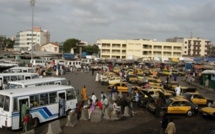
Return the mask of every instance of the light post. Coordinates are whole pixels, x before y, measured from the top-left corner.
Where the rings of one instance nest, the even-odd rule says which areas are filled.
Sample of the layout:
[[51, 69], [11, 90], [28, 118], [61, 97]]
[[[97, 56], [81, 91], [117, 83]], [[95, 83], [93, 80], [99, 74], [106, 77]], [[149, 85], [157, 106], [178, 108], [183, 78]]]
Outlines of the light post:
[[30, 3], [32, 7], [32, 36], [31, 49], [31, 61], [33, 58], [33, 32], [34, 28], [33, 30], [34, 22], [34, 8], [36, 1], [35, 0], [31, 0]]

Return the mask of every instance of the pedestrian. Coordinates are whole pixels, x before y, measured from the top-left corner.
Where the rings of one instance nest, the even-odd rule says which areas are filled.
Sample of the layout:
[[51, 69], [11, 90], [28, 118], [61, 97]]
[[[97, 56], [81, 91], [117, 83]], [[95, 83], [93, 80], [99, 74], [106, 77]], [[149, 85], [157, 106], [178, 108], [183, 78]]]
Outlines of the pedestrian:
[[115, 110], [117, 114], [118, 115], [119, 115], [121, 111], [121, 107], [119, 106], [118, 105], [116, 99], [113, 104], [113, 110]]
[[90, 120], [92, 112], [95, 110], [95, 102], [94, 104], [92, 99], [89, 100], [90, 103], [88, 111], [88, 115], [89, 119]]
[[66, 105], [65, 96], [64, 95], [60, 95], [59, 104], [59, 108], [60, 110], [59, 115], [60, 117], [65, 115], [65, 111]]
[[169, 76], [167, 76], [166, 79], [166, 84], [170, 83], [169, 82]]
[[176, 130], [175, 123], [174, 124], [173, 119], [170, 119], [166, 129], [165, 132], [165, 134], [176, 134]]
[[102, 104], [102, 103], [103, 102], [99, 101], [99, 99], [96, 99], [96, 104], [95, 102], [96, 106], [98, 106], [102, 111], [102, 106], [103, 108]]
[[179, 84], [175, 89], [176, 95], [177, 96], [179, 96], [181, 92], [181, 89]]
[[76, 104], [76, 108], [77, 116], [77, 120], [79, 120], [80, 119], [82, 110], [84, 105], [84, 101], [80, 101], [82, 102]]
[[97, 98], [96, 96], [93, 91], [91, 98], [94, 104], [95, 102], [96, 104], [96, 100]]
[[174, 74], [174, 81], [177, 81], [177, 74]]
[[135, 97], [134, 95], [135, 99], [135, 103], [134, 108], [137, 109], [138, 108], [138, 104], [140, 95], [139, 94], [137, 90], [135, 93]]
[[160, 115], [161, 108], [163, 104], [163, 101], [161, 97], [159, 97], [156, 102], [156, 106], [155, 115], [157, 117], [161, 116]]
[[101, 96], [100, 100], [103, 101], [105, 95], [106, 96], [106, 94], [104, 94], [104, 93], [102, 90], [101, 94], [100, 98]]
[[97, 72], [96, 75], [95, 81], [98, 82], [99, 80], [99, 72]]
[[81, 91], [82, 102], [83, 101], [87, 101], [87, 90], [85, 85], [84, 85]]
[[166, 113], [165, 112], [162, 118], [161, 125], [161, 127], [160, 134], [165, 134], [165, 131], [167, 127], [169, 120]]

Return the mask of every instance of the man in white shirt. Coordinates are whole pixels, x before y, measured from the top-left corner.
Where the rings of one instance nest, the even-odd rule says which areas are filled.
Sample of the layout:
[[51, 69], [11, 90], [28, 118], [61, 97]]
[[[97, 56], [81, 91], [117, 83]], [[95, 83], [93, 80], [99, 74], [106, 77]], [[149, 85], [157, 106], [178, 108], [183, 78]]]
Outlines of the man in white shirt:
[[179, 96], [181, 92], [180, 86], [178, 85], [175, 89], [176, 93], [176, 96]]
[[97, 98], [94, 93], [93, 91], [92, 95], [91, 100], [92, 98], [93, 103], [95, 103]]

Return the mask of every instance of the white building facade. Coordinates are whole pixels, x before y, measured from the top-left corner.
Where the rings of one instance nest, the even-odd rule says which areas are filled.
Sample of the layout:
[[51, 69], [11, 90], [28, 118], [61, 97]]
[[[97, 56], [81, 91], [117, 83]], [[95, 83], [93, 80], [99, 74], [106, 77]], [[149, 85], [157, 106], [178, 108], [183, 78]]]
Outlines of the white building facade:
[[47, 43], [49, 44], [42, 45], [41, 50], [42, 51], [51, 52], [55, 53], [59, 53], [59, 44], [57, 43]]
[[200, 56], [206, 56], [210, 55], [210, 49], [212, 45], [210, 40], [209, 42], [209, 40], [197, 37], [183, 38], [175, 37], [173, 38], [167, 39], [168, 42], [179, 42], [183, 43], [183, 56], [195, 56], [193, 57]]
[[153, 40], [146, 40], [142, 39], [132, 40], [110, 40], [102, 39], [97, 41], [97, 45], [99, 46], [100, 50], [100, 58], [105, 59], [132, 59], [143, 58], [154, 59], [158, 59], [163, 60], [161, 61], [167, 60], [170, 58], [178, 58], [182, 56], [183, 48], [183, 43], [173, 42], [160, 42]]
[[[24, 51], [31, 50], [32, 38], [32, 31], [22, 31], [17, 33], [15, 42], [14, 49], [16, 51]], [[46, 44], [50, 42], [50, 33], [46, 30], [41, 30], [41, 28], [39, 27], [34, 27], [33, 34], [33, 47], [36, 44], [42, 45]]]

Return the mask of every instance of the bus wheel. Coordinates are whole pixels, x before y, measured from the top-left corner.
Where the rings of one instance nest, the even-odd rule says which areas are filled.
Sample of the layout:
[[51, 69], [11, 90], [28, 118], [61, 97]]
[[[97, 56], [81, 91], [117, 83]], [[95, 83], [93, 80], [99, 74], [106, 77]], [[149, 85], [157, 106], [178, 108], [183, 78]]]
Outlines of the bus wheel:
[[39, 125], [39, 119], [37, 118], [33, 118], [32, 123], [32, 127], [35, 128]]

